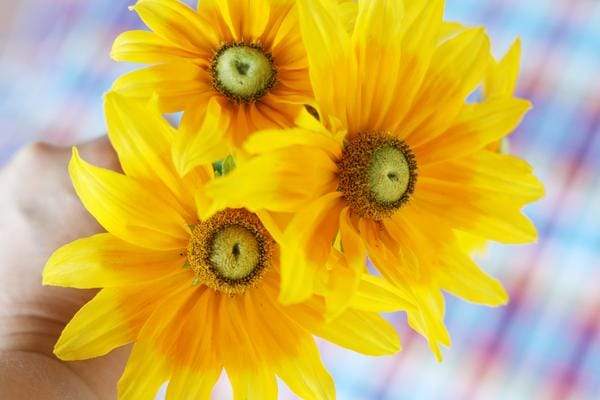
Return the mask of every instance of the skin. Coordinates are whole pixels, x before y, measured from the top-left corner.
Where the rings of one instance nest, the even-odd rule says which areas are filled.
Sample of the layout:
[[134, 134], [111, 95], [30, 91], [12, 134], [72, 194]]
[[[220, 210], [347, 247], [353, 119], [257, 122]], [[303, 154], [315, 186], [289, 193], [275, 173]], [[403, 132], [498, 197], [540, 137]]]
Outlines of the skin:
[[[61, 362], [51, 352], [62, 330], [77, 310], [95, 294], [95, 290], [81, 290], [41, 286], [41, 273], [46, 261], [53, 251], [61, 246], [78, 238], [101, 232], [101, 228], [85, 210], [74, 192], [68, 176], [67, 165], [71, 155], [71, 150], [37, 142], [21, 150], [0, 172], [0, 399], [78, 399], [116, 399], [116, 382], [122, 373], [130, 348], [126, 347], [114, 351], [104, 357], [87, 361]], [[119, 171], [118, 161], [107, 140], [103, 138], [78, 147], [83, 158], [96, 165]]]

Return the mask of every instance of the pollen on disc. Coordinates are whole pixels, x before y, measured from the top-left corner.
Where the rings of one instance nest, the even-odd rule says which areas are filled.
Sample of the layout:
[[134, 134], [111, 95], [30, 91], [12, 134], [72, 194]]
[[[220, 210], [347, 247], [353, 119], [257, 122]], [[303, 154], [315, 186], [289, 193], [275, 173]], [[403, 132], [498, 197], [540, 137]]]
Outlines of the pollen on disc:
[[216, 233], [213, 239], [210, 260], [214, 267], [222, 276], [228, 279], [237, 280], [242, 279], [250, 275], [260, 262], [260, 251], [259, 244], [254, 234], [247, 229], [241, 226], [234, 225], [225, 227]]
[[277, 245], [256, 214], [244, 209], [232, 209], [228, 208], [193, 226], [187, 252], [187, 263], [194, 274], [198, 283], [202, 283], [220, 292], [231, 295], [240, 294], [257, 285], [261, 280], [266, 271], [270, 269], [274, 261]]
[[274, 83], [276, 74], [271, 56], [263, 51], [259, 46], [241, 44], [225, 45], [215, 56], [212, 65], [213, 82], [216, 89], [231, 99], [236, 101], [245, 102], [256, 100], [265, 95]]
[[352, 136], [345, 142], [341, 158], [337, 163], [339, 184], [338, 189], [343, 195], [353, 213], [359, 216], [376, 220], [380, 220], [391, 215], [409, 200], [414, 190], [417, 176], [417, 166], [415, 157], [410, 148], [406, 143], [387, 132], [364, 132]]
[[396, 202], [405, 194], [410, 182], [410, 165], [403, 152], [399, 149], [389, 145], [374, 150], [368, 172], [368, 176], [371, 193], [375, 201], [383, 204]]

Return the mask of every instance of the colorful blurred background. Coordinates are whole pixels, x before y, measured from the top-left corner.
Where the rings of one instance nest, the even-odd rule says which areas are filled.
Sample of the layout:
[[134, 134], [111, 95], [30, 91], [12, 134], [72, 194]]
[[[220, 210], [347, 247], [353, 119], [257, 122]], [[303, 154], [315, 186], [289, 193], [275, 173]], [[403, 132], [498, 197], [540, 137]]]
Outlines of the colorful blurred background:
[[[391, 317], [401, 331], [405, 351], [397, 356], [377, 359], [360, 356], [323, 343], [325, 362], [336, 377], [339, 400], [383, 399], [600, 399], [600, 0], [447, 0], [447, 18], [473, 25], [485, 25], [491, 35], [496, 54], [502, 54], [517, 35], [523, 39], [524, 57], [519, 92], [536, 105], [512, 139], [511, 150], [529, 160], [547, 186], [547, 197], [527, 210], [541, 231], [539, 244], [528, 246], [494, 246], [480, 259], [485, 268], [504, 282], [511, 296], [511, 303], [505, 308], [487, 309], [448, 298], [447, 322], [453, 338], [453, 347], [445, 352], [445, 362], [436, 364], [424, 341], [407, 330], [402, 317]], [[134, 14], [126, 8], [134, 0], [0, 0], [0, 165], [6, 162], [19, 147], [36, 139], [67, 145], [102, 134], [104, 130], [101, 97], [116, 76], [132, 67], [113, 63], [108, 56], [112, 40], [123, 30], [142, 27]], [[216, 399], [230, 398], [224, 381], [220, 383]], [[283, 389], [283, 398], [294, 398]]]

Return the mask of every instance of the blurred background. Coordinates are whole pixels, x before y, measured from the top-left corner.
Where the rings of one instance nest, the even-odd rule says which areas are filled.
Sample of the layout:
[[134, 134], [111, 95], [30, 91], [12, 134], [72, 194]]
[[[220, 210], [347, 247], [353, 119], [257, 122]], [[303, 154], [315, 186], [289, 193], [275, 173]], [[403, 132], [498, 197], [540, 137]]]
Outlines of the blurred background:
[[[600, 399], [600, 0], [447, 0], [447, 19], [487, 27], [497, 55], [503, 54], [517, 35], [523, 39], [524, 58], [519, 90], [521, 96], [532, 100], [535, 106], [511, 141], [512, 150], [532, 163], [548, 189], [546, 198], [528, 209], [540, 231], [539, 244], [528, 246], [494, 246], [480, 261], [485, 268], [504, 282], [512, 298], [505, 308], [487, 309], [448, 298], [447, 321], [454, 342], [439, 365], [428, 351], [425, 341], [408, 331], [403, 316], [392, 316], [402, 335], [404, 351], [396, 357], [368, 358], [323, 343], [324, 361], [335, 376], [339, 399]], [[36, 139], [67, 145], [99, 135], [104, 131], [101, 95], [118, 75], [133, 66], [116, 64], [108, 58], [112, 40], [122, 31], [142, 27], [135, 15], [126, 9], [134, 0], [0, 0], [0, 166], [21, 146]], [[215, 398], [229, 398], [225, 382], [221, 382]], [[294, 398], [283, 389], [282, 398]]]

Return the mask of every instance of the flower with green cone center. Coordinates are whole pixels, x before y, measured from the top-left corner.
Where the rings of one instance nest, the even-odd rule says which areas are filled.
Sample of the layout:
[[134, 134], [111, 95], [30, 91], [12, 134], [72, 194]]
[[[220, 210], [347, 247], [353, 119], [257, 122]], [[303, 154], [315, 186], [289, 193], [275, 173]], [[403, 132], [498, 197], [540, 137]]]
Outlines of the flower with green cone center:
[[272, 57], [269, 53], [264, 52], [260, 45], [237, 43], [223, 46], [216, 54], [213, 59], [211, 68], [213, 83], [216, 90], [235, 102], [251, 102], [260, 99], [272, 88], [276, 81], [276, 72]]
[[210, 260], [212, 265], [218, 274], [227, 279], [234, 280], [238, 280], [246, 278], [253, 272], [258, 265], [260, 260], [260, 250], [258, 242], [255, 236], [247, 229], [242, 226], [236, 225], [230, 225], [223, 228], [215, 233], [212, 242], [212, 248], [210, 252]]
[[407, 144], [387, 133], [371, 132], [353, 135], [347, 139], [342, 152], [342, 156], [338, 162], [338, 175], [339, 181], [338, 190], [343, 193], [345, 199], [348, 203], [352, 212], [358, 216], [378, 220], [389, 216], [409, 200], [415, 186], [417, 175], [417, 167], [415, 157]]
[[187, 263], [196, 276], [195, 281], [202, 283], [218, 291], [231, 295], [243, 293], [250, 287], [255, 286], [270, 267], [274, 261], [276, 244], [257, 216], [245, 209], [224, 209], [205, 221], [201, 221], [192, 227], [192, 232], [187, 251]]
[[402, 151], [395, 147], [388, 145], [375, 149], [372, 155], [370, 164], [367, 173], [371, 195], [376, 202], [383, 204], [391, 204], [397, 201], [403, 196], [407, 189], [410, 182], [410, 166], [406, 157]]

